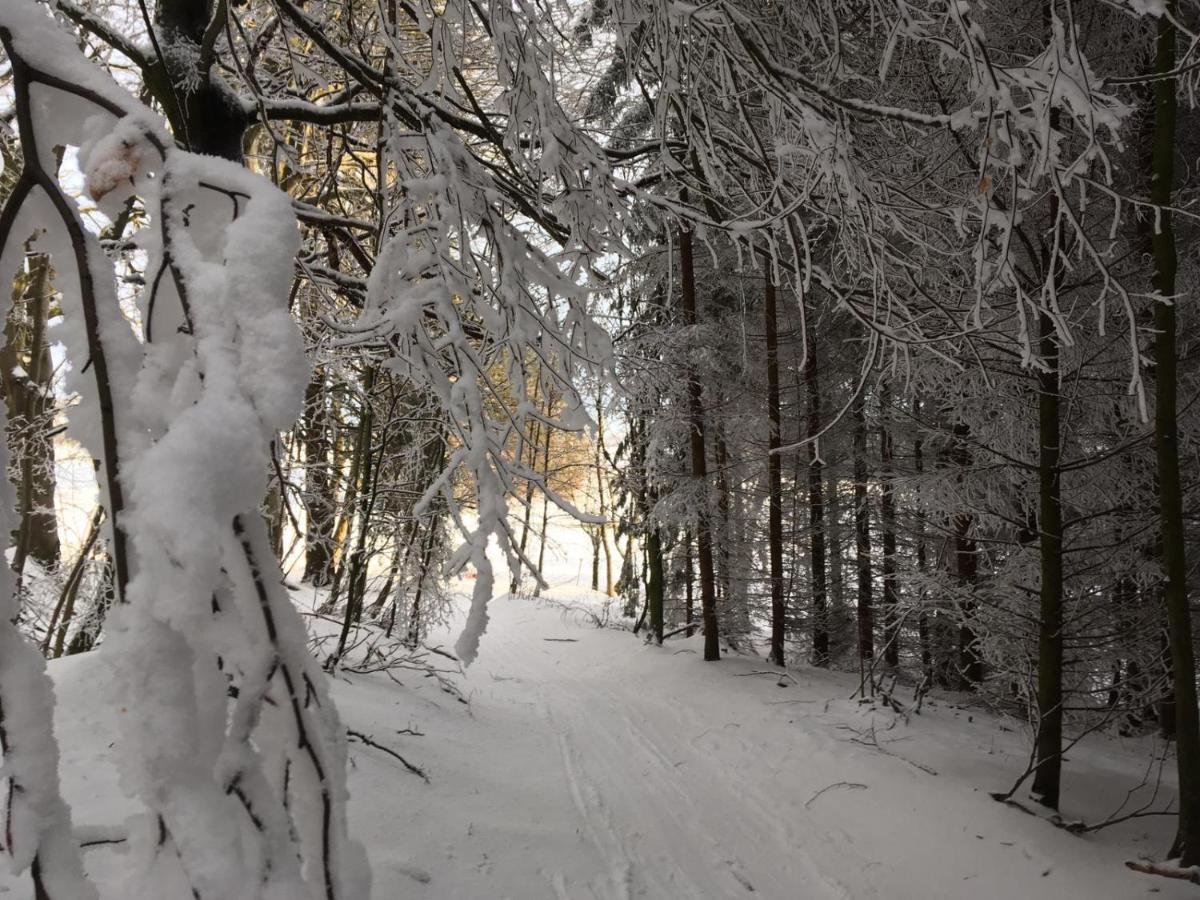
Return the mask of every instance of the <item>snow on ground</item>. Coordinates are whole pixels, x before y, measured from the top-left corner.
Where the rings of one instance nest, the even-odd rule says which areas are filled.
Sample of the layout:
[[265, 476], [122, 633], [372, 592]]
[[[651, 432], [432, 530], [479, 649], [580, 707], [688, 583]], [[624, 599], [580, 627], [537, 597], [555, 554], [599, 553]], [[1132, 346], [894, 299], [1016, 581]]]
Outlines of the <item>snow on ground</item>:
[[[1170, 839], [1171, 819], [1141, 819], [1091, 837], [1077, 837], [989, 798], [987, 791], [1007, 787], [1027, 759], [1027, 737], [1016, 727], [942, 699], [906, 724], [889, 711], [869, 709], [848, 700], [857, 682], [848, 675], [799, 668], [783, 688], [760, 661], [742, 657], [707, 665], [698, 657], [699, 637], [652, 648], [622, 630], [597, 630], [587, 616], [532, 599], [497, 597], [478, 659], [461, 680], [467, 705], [416, 672], [398, 672], [402, 686], [381, 675], [343, 677], [334, 689], [345, 724], [398, 751], [430, 773], [427, 785], [386, 754], [358, 743], [351, 744], [351, 829], [369, 846], [378, 900], [706, 898], [914, 898], [1079, 898], [1195, 897], [1195, 886], [1129, 873], [1122, 860], [1161, 853]], [[122, 714], [106, 705], [98, 655], [86, 655], [51, 664], [62, 697], [57, 719], [64, 751], [66, 790], [80, 824], [115, 823], [129, 807], [116, 801], [115, 775], [105, 756]], [[1109, 812], [1142, 776], [1146, 747], [1139, 741], [1097, 740], [1091, 748], [1070, 753], [1066, 769], [1067, 815], [1093, 818]], [[112, 849], [88, 850], [89, 867], [99, 876], [120, 858]], [[29, 889], [0, 879], [0, 895], [26, 898]]]

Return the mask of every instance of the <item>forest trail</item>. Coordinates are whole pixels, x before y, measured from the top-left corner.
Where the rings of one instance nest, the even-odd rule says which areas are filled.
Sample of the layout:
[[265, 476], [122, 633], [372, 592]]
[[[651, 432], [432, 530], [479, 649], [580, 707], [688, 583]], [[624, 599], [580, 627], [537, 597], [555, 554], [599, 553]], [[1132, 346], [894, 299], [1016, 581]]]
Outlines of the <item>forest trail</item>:
[[[1008, 787], [1027, 761], [1028, 737], [1020, 727], [938, 697], [910, 720], [851, 701], [857, 678], [803, 667], [782, 680], [757, 657], [728, 656], [716, 665], [700, 660], [698, 636], [648, 647], [624, 630], [595, 628], [586, 615], [543, 602], [505, 596], [494, 599], [478, 658], [459, 682], [470, 703], [462, 703], [421, 672], [404, 669], [387, 675], [339, 675], [334, 690], [345, 725], [395, 750], [429, 773], [426, 784], [385, 753], [356, 741], [350, 744], [351, 829], [373, 860], [374, 900], [944, 900], [1195, 898], [1195, 886], [1127, 872], [1123, 860], [1162, 853], [1174, 821], [1168, 818], [1141, 819], [1083, 839], [990, 800], [987, 791]], [[64, 789], [79, 824], [117, 823], [133, 807], [119, 796], [111, 748], [121, 717], [106, 699], [105, 656], [85, 653], [50, 665], [60, 696], [55, 721], [64, 755]], [[1065, 815], [1091, 820], [1108, 814], [1143, 776], [1148, 747], [1142, 742], [1100, 739], [1067, 754]], [[106, 848], [87, 851], [87, 867], [102, 885], [121, 866], [118, 853]], [[0, 872], [0, 898], [28, 900], [28, 881], [13, 882]], [[452, 644], [458, 621], [431, 640]], [[1164, 781], [1160, 803], [1174, 790]]]
[[[697, 638], [644, 647], [626, 631], [596, 629], [584, 615], [528, 599], [501, 597], [491, 601], [491, 624], [464, 682], [471, 712], [426, 684], [406, 699], [391, 686], [351, 679], [338, 698], [350, 726], [381, 734], [412, 726], [428, 736], [405, 739], [403, 752], [430, 771], [429, 787], [410, 777], [382, 782], [377, 774], [394, 763], [352, 744], [352, 826], [369, 841], [379, 897], [622, 900], [629, 898], [764, 898], [930, 900], [938, 898], [1192, 897], [1194, 888], [1126, 872], [1122, 860], [1161, 851], [1165, 825], [1150, 819], [1084, 840], [991, 801], [986, 791], [1007, 786], [1026, 763], [1026, 738], [990, 717], [936, 703], [906, 724], [889, 710], [870, 710], [848, 699], [857, 682], [849, 676], [801, 669], [781, 687], [762, 661], [730, 656], [715, 666], [699, 660]], [[1135, 749], [1101, 741], [1094, 753], [1072, 755], [1067, 796], [1087, 796], [1090, 806], [1066, 812], [1089, 817], [1107, 812], [1141, 776]], [[399, 705], [412, 720], [394, 720]]]

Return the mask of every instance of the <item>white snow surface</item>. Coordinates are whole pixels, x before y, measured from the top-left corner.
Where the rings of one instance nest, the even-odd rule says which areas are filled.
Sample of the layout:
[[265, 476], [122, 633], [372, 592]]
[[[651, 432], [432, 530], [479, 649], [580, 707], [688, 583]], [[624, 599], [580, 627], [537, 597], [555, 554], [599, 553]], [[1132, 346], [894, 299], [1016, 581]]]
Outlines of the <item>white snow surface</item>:
[[[1019, 725], [958, 704], [962, 698], [936, 697], [908, 722], [850, 700], [857, 678], [799, 667], [783, 688], [761, 660], [744, 656], [704, 664], [696, 637], [653, 648], [624, 631], [595, 628], [589, 617], [548, 602], [504, 595], [491, 601], [489, 629], [461, 683], [468, 706], [417, 672], [399, 672], [400, 686], [383, 675], [345, 675], [335, 682], [334, 693], [345, 725], [396, 750], [431, 776], [426, 785], [386, 754], [357, 742], [350, 745], [350, 829], [370, 852], [376, 900], [708, 898], [885, 898], [889, 900], [1195, 897], [1195, 886], [1127, 872], [1123, 860], [1161, 854], [1169, 842], [1173, 819], [1147, 817], [1083, 838], [991, 800], [987, 791], [1007, 788], [1026, 763], [1029, 737]], [[109, 702], [106, 656], [89, 654], [50, 664], [59, 693], [56, 721], [64, 759], [64, 791], [85, 836], [107, 833], [87, 826], [119, 822], [135, 809], [119, 795], [110, 749], [126, 713]], [[1143, 776], [1149, 747], [1142, 739], [1095, 738], [1067, 754], [1064, 815], [1092, 820], [1109, 813]], [[99, 846], [85, 851], [85, 863], [102, 888], [121, 861], [119, 851]], [[0, 874], [0, 896], [25, 899], [32, 889]], [[595, 610], [596, 595], [558, 590], [557, 597]], [[464, 597], [458, 621], [432, 641], [449, 647], [470, 604]], [[853, 740], [873, 728], [881, 750]], [[1174, 781], [1165, 780], [1159, 799], [1172, 796]]]

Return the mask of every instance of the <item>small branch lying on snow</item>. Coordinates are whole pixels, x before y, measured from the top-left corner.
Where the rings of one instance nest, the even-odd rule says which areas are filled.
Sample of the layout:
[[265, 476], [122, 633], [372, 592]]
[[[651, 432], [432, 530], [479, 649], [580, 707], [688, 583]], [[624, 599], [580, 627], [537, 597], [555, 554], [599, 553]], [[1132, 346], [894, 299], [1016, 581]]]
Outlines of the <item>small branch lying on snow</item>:
[[790, 672], [784, 671], [765, 671], [758, 670], [742, 673], [735, 673], [735, 677], [757, 676], [762, 675], [777, 678], [777, 686], [782, 687], [788, 687], [786, 679], [790, 679], [792, 683], [799, 684], [798, 680]]
[[1018, 810], [1028, 815], [1033, 816], [1072, 833], [1081, 833], [1086, 829], [1086, 825], [1079, 821], [1063, 819], [1059, 813], [1048, 808], [1035, 809], [1022, 803], [1013, 797], [1007, 797], [998, 792], [993, 792], [990, 796], [994, 799]]
[[548, 642], [578, 642], [578, 639], [568, 638], [544, 638], [541, 640]]
[[908, 764], [932, 776], [937, 776], [938, 772], [931, 767], [889, 750], [880, 743], [875, 732], [874, 724], [872, 722], [869, 731], [860, 732], [847, 725], [839, 726], [855, 733], [856, 737], [850, 738], [851, 742], [862, 744], [873, 748], [886, 755], [890, 756]]
[[664, 641], [670, 638], [685, 632], [691, 632], [696, 630], [700, 627], [696, 624], [692, 623], [680, 627], [666, 633], [662, 636]]
[[816, 800], [825, 793], [831, 790], [841, 787], [855, 791], [869, 789], [867, 784], [840, 781], [825, 787], [816, 792], [805, 804], [805, 808], [809, 809]]
[[1189, 881], [1200, 885], [1200, 867], [1182, 868], [1166, 864], [1137, 861], [1125, 861], [1125, 867], [1137, 872], [1169, 878]]
[[347, 735], [352, 740], [356, 740], [370, 747], [380, 750], [398, 760], [407, 770], [416, 775], [428, 784], [430, 779], [427, 773], [421, 768], [411, 763], [396, 751], [374, 741], [372, 737], [352, 729], [347, 729]]
[[81, 849], [86, 849], [99, 846], [120, 844], [128, 841], [128, 830], [123, 826], [99, 825], [79, 826], [74, 829], [74, 836]]

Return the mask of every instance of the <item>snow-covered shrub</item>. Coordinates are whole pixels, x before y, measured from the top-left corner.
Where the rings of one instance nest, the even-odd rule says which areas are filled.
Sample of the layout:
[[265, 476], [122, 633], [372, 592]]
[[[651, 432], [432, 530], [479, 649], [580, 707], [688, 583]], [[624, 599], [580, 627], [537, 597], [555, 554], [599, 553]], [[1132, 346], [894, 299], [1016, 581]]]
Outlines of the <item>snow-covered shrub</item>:
[[[71, 40], [31, 1], [0, 6], [0, 37], [12, 68], [24, 168], [0, 217], [0, 251], [9, 276], [27, 239], [51, 256], [63, 297], [63, 322], [57, 329], [71, 365], [66, 386], [81, 398], [70, 418], [71, 433], [99, 460], [102, 501], [108, 509], [115, 595], [102, 650], [117, 675], [114, 701], [125, 713], [122, 739], [114, 749], [125, 791], [144, 808], [127, 823], [124, 897], [291, 900], [302, 897], [350, 900], [368, 895], [366, 855], [346, 833], [345, 738], [321, 671], [307, 652], [304, 627], [284, 588], [258, 507], [265, 488], [269, 442], [298, 415], [308, 366], [286, 303], [298, 241], [290, 200], [265, 180], [232, 163], [180, 151], [153, 115], [79, 55]], [[19, 869], [29, 868], [51, 900], [96, 897], [82, 875], [65, 807], [58, 794], [50, 690], [35, 649], [21, 643], [6, 606], [0, 618], [0, 695], [4, 702], [4, 817], [13, 824], [3, 846]], [[149, 259], [136, 330], [118, 303], [112, 269], [58, 171], [57, 146], [78, 147], [84, 189], [110, 214], [128, 202], [143, 207], [152, 225], [137, 235]], [[0, 601], [12, 606], [6, 571], [0, 578]]]

